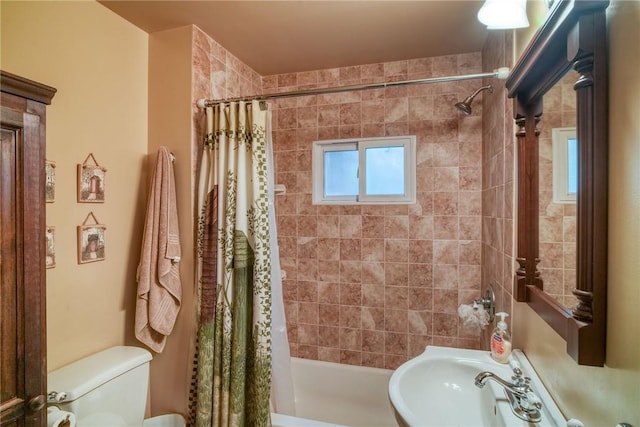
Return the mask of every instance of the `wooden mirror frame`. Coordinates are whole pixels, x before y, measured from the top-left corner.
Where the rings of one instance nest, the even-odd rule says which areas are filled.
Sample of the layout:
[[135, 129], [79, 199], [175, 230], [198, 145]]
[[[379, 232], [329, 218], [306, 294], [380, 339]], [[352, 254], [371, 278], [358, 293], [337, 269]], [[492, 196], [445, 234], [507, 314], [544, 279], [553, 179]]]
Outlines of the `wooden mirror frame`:
[[[610, 1], [562, 0], [554, 3], [545, 22], [535, 35], [507, 79], [508, 97], [514, 99], [514, 111], [518, 149], [517, 174], [517, 261], [519, 265], [514, 281], [514, 297], [517, 301], [526, 302], [566, 341], [568, 354], [581, 365], [603, 366], [605, 359], [606, 335], [607, 262], [608, 146], [608, 84], [606, 38], [606, 10]], [[576, 288], [572, 291], [578, 300], [578, 306], [571, 311], [544, 292], [543, 280], [537, 267], [539, 260], [539, 203], [538, 184], [539, 178], [538, 125], [542, 118], [543, 95], [572, 68], [578, 72], [579, 77], [575, 84], [577, 107], [577, 135], [579, 143], [578, 163]]]

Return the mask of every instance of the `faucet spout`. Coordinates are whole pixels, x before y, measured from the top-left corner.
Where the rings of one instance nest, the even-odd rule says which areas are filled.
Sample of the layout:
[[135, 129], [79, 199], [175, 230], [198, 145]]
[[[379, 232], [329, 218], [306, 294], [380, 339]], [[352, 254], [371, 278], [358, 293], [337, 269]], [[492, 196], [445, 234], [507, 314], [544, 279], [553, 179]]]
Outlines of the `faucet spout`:
[[513, 377], [514, 383], [509, 382], [489, 371], [482, 371], [475, 378], [475, 385], [480, 388], [484, 387], [489, 379], [502, 386], [509, 401], [514, 414], [525, 421], [535, 423], [541, 421], [541, 412], [542, 404], [529, 385], [530, 379], [517, 374]]
[[492, 373], [488, 371], [484, 371], [480, 373], [475, 377], [475, 385], [480, 388], [482, 388], [486, 385], [486, 380], [491, 377], [495, 377], [495, 374]]
[[505, 389], [518, 396], [526, 398], [526, 388], [506, 381], [495, 374], [489, 371], [484, 371], [475, 376], [475, 385], [480, 388], [482, 388], [486, 385], [486, 381], [491, 380], [495, 381], [499, 384]]

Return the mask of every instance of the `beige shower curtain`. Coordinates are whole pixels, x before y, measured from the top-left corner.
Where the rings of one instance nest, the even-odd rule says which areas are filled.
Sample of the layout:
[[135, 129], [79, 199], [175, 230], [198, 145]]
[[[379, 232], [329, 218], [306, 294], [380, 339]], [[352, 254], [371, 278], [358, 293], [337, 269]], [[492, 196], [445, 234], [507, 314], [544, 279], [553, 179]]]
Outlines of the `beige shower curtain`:
[[199, 313], [197, 364], [197, 397], [196, 426], [270, 426], [269, 402], [271, 378], [271, 272], [268, 197], [267, 154], [265, 140], [267, 125], [267, 112], [261, 110], [258, 101], [223, 104], [207, 108], [207, 133], [201, 162], [198, 191], [198, 216], [197, 277]]

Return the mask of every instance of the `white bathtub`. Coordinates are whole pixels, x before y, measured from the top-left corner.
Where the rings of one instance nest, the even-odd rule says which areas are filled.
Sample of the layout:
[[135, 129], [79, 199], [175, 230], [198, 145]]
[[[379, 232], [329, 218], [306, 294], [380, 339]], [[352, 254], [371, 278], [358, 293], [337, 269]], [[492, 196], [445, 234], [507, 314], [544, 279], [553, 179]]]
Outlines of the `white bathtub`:
[[272, 423], [274, 427], [302, 427], [338, 425], [345, 426], [398, 427], [388, 397], [388, 385], [392, 370], [347, 365], [296, 358], [292, 358], [292, 373], [296, 399], [296, 418], [278, 414], [272, 414]]

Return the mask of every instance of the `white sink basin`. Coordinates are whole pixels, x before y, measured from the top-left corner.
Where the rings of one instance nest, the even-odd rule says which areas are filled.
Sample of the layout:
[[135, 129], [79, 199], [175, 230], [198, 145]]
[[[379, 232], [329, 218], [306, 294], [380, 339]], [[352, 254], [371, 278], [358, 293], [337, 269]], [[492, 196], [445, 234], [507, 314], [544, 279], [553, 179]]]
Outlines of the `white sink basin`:
[[494, 361], [487, 351], [471, 350], [432, 346], [427, 346], [425, 352], [400, 366], [392, 375], [389, 385], [389, 396], [398, 421], [403, 426], [463, 426], [472, 427], [485, 426], [489, 427], [508, 426], [566, 426], [566, 421], [545, 389], [522, 352], [516, 350], [511, 354], [520, 366], [525, 376], [532, 377], [531, 386], [542, 402], [542, 419], [539, 423], [531, 424], [517, 417], [512, 411], [502, 386], [492, 381], [487, 381], [484, 388], [475, 387], [474, 381], [477, 374], [484, 371], [489, 371], [509, 382], [513, 373], [511, 367]]

